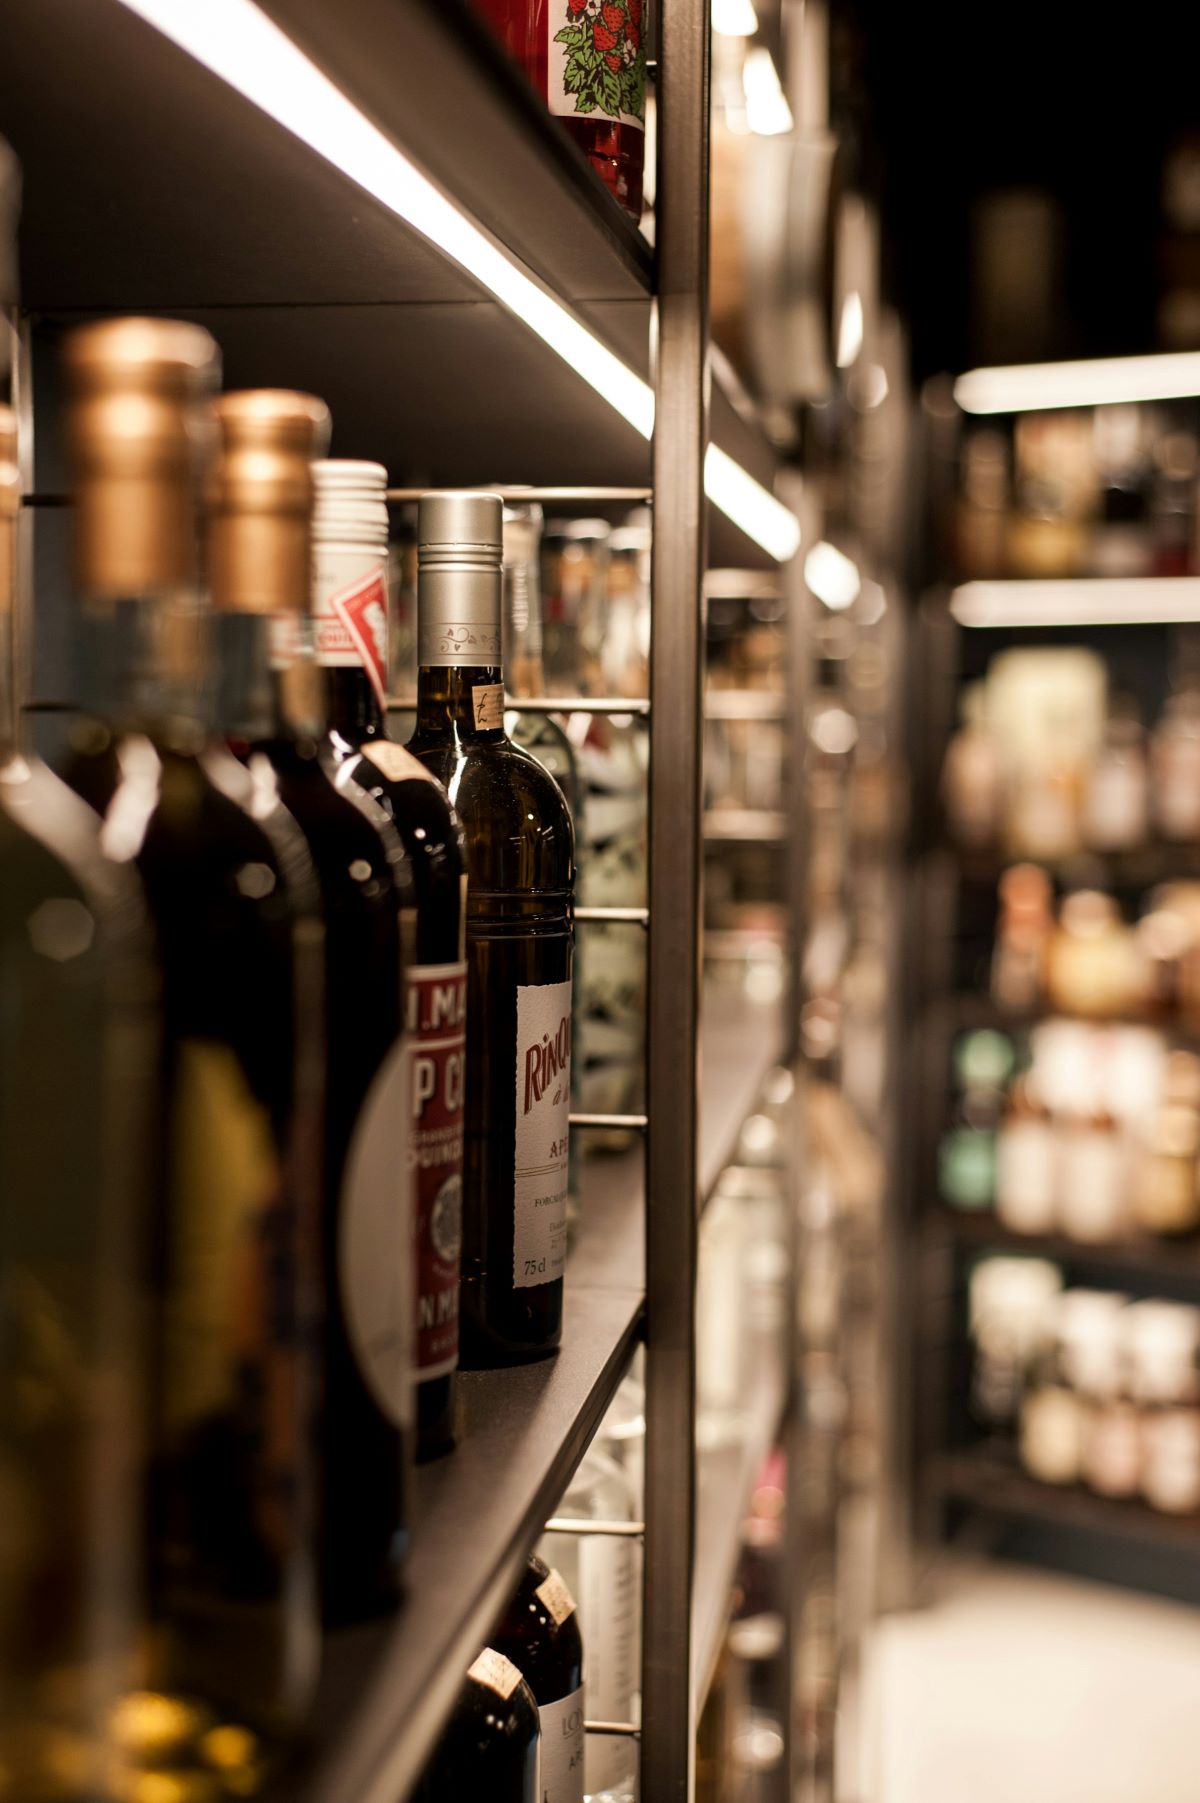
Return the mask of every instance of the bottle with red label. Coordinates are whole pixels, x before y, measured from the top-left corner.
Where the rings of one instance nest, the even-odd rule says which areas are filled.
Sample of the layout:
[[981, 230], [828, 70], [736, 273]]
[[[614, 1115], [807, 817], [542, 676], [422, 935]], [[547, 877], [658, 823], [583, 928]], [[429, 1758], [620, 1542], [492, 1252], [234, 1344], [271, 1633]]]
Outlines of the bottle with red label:
[[509, 54], [522, 67], [549, 110], [578, 145], [623, 208], [638, 222], [641, 216], [645, 136], [647, 10], [645, 0], [475, 0]]
[[568, 805], [554, 777], [505, 734], [501, 642], [502, 503], [497, 495], [464, 491], [423, 495], [418, 522], [418, 615], [419, 663], [417, 725], [408, 749], [445, 784], [463, 824], [469, 879], [467, 923], [468, 1009], [474, 1026], [468, 1041], [463, 1209], [463, 1363], [500, 1367], [551, 1353], [561, 1340], [567, 1230], [574, 880], [574, 840]]
[[386, 470], [379, 464], [327, 459], [314, 464], [314, 639], [317, 664], [322, 671], [335, 782], [366, 791], [391, 821], [404, 847], [412, 885], [405, 986], [406, 1029], [411, 1063], [409, 1157], [412, 1165], [416, 1248], [416, 1356], [418, 1457], [432, 1456], [453, 1444], [453, 1374], [458, 1362], [463, 1140], [466, 1059], [465, 870], [459, 824], [442, 787], [421, 763], [388, 737], [384, 710], [388, 649]]

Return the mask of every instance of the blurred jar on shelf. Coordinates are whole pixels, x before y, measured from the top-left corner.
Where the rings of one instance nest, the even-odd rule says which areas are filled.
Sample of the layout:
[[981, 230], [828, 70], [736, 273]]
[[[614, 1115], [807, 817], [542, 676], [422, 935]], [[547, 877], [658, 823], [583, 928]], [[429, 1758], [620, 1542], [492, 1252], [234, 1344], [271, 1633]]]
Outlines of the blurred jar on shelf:
[[1112, 707], [1096, 759], [1087, 772], [1082, 813], [1082, 835], [1088, 848], [1105, 852], [1131, 851], [1145, 842], [1148, 832], [1148, 776], [1143, 732], [1133, 703], [1119, 698]]
[[997, 1135], [995, 1201], [998, 1218], [1013, 1231], [1032, 1234], [1052, 1232], [1056, 1220], [1057, 1198], [1057, 1158], [1056, 1137], [1052, 1118], [1028, 1073], [1016, 1080], [1009, 1095], [1008, 1109]]
[[1152, 806], [1155, 829], [1162, 838], [1173, 843], [1200, 842], [1200, 687], [1188, 685], [1171, 694], [1156, 726], [1151, 740]]
[[1095, 890], [1079, 890], [1065, 897], [1060, 907], [1057, 927], [1050, 941], [1047, 963], [1047, 990], [1051, 1003], [1066, 1012], [1092, 1018], [1112, 1018], [1133, 1010], [1141, 993], [1135, 936], [1122, 919], [1119, 908], [1111, 896]]
[[961, 485], [957, 525], [957, 565], [963, 579], [997, 577], [1006, 569], [1010, 503], [1009, 446], [1006, 434], [988, 427], [969, 431], [963, 443]]
[[1060, 1304], [1060, 1326], [1065, 1372], [1074, 1389], [1080, 1416], [1080, 1477], [1097, 1494], [1124, 1500], [1137, 1494], [1140, 1475], [1140, 1421], [1131, 1391], [1125, 1324], [1126, 1298], [1119, 1294], [1079, 1289], [1066, 1292]]
[[1200, 1510], [1200, 1309], [1164, 1301], [1142, 1301], [1131, 1304], [1125, 1312], [1133, 1392], [1141, 1410], [1140, 1488], [1143, 1496], [1154, 1507], [1168, 1514], [1190, 1514]]
[[1152, 564], [1155, 575], [1167, 577], [1187, 576], [1195, 570], [1196, 493], [1197, 485], [1197, 439], [1191, 431], [1167, 432], [1154, 446], [1151, 501]]
[[1150, 1124], [1134, 1196], [1134, 1220], [1139, 1227], [1162, 1236], [1191, 1234], [1200, 1224], [1200, 1059], [1186, 1051], [1175, 1051], [1167, 1058], [1163, 1099]]
[[955, 1208], [974, 1211], [989, 1208], [995, 1199], [997, 1133], [1004, 1105], [1004, 1087], [1012, 1071], [1015, 1057], [1012, 1041], [1005, 1035], [985, 1029], [962, 1035], [954, 1050], [954, 1073], [958, 1094], [954, 1113], [939, 1149], [939, 1180], [942, 1199]]
[[982, 851], [994, 846], [1000, 839], [1005, 797], [1005, 773], [1001, 746], [988, 725], [986, 685], [976, 682], [965, 686], [960, 697], [961, 724], [948, 745], [942, 775], [942, 799], [949, 828], [957, 843], [968, 850]]
[[1021, 1465], [1034, 1477], [1049, 1485], [1071, 1485], [1079, 1480], [1082, 1458], [1083, 1419], [1076, 1393], [1067, 1369], [1069, 1329], [1063, 1312], [1064, 1294], [1047, 1296], [1038, 1332], [1038, 1346], [1029, 1371], [1028, 1387], [1019, 1409], [1018, 1451]]
[[1083, 1243], [1100, 1244], [1121, 1238], [1129, 1226], [1129, 1162], [1127, 1142], [1115, 1117], [1100, 1099], [1082, 1103], [1077, 1112], [1066, 1114], [1059, 1123], [1056, 1182], [1058, 1226], [1071, 1238]]
[[1049, 949], [1053, 933], [1052, 890], [1048, 875], [1037, 865], [1025, 863], [1012, 866], [1002, 874], [999, 885], [1000, 910], [991, 977], [991, 989], [998, 1006], [1018, 1013], [1033, 1009], [1043, 993]]
[[1051, 578], [1076, 575], [1085, 567], [1088, 543], [1088, 525], [1096, 508], [1096, 475], [1088, 416], [1080, 411], [1058, 414], [1038, 412], [1018, 417], [1014, 430], [1014, 503], [1007, 530], [1007, 561], [1011, 576]]
[[1061, 1289], [1061, 1271], [1049, 1261], [1033, 1258], [992, 1256], [980, 1260], [971, 1271], [968, 1287], [969, 1329], [974, 1354], [971, 1384], [971, 1411], [982, 1425], [993, 1430], [1012, 1430], [1021, 1414], [1029, 1374], [1053, 1340], [1052, 1307]]

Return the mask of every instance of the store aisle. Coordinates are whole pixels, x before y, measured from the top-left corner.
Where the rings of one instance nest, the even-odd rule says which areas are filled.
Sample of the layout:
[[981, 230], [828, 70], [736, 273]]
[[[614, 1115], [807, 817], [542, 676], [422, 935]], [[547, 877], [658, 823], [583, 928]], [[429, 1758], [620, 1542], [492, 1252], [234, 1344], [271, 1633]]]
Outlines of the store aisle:
[[852, 1803], [1195, 1803], [1200, 1794], [1195, 1731], [1200, 1699], [1200, 1611], [1017, 1567], [988, 1567], [959, 1574], [930, 1610], [886, 1619], [874, 1629], [866, 1651], [861, 1718], [862, 1790]]

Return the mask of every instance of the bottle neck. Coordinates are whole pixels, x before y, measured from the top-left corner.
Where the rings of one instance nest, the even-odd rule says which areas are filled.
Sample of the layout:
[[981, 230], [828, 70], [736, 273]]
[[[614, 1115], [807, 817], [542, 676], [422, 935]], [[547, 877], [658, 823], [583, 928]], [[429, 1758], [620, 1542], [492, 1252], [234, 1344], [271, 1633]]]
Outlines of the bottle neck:
[[315, 667], [306, 619], [296, 612], [266, 614], [229, 611], [214, 616], [216, 680], [214, 722], [219, 733], [237, 743], [253, 744], [271, 740], [316, 738], [324, 731], [325, 719], [324, 699], [319, 673]]
[[500, 664], [471, 666], [423, 664], [419, 669], [415, 739], [424, 745], [503, 742], [504, 683]]
[[147, 730], [193, 738], [209, 718], [211, 702], [208, 677], [210, 662], [209, 616], [192, 593], [134, 595], [84, 604], [77, 642], [79, 655], [77, 693], [83, 711], [122, 731]]
[[353, 667], [324, 667], [321, 672], [329, 733], [344, 751], [353, 751], [372, 740], [386, 737], [384, 714], [374, 687], [363, 666]]

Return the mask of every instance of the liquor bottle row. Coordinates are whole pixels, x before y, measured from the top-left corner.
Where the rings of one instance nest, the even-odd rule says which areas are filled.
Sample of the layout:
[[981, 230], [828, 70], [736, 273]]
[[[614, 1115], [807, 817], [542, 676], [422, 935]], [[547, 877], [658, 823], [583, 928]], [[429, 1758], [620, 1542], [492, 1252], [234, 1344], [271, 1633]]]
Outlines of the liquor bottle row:
[[1109, 854], [1137, 851], [1148, 843], [1193, 844], [1200, 836], [1200, 687], [1189, 669], [1170, 693], [1149, 735], [1144, 731], [1136, 704], [1129, 696], [1108, 697], [1105, 665], [1094, 653], [1080, 648], [1008, 651], [994, 658], [986, 678], [962, 689], [962, 723], [948, 746], [943, 772], [943, 799], [952, 836], [966, 850], [1058, 861], [1088, 851]]
[[1014, 1233], [1063, 1234], [1084, 1244], [1116, 1242], [1141, 1234], [1178, 1238], [1200, 1230], [1200, 1058], [1186, 1051], [1170, 1050], [1160, 1034], [1145, 1028], [1094, 1026], [1071, 1020], [1047, 1020], [1020, 1041], [987, 1029], [962, 1035], [954, 1050], [955, 1099], [939, 1151], [939, 1181], [943, 1201], [961, 1210], [991, 1210]]
[[1009, 433], [996, 426], [974, 428], [964, 439], [957, 524], [956, 562], [963, 577], [1184, 576], [1200, 570], [1197, 496], [1200, 485], [1200, 445], [1194, 406], [1185, 402], [1175, 408], [1127, 405], [1022, 414]]
[[1200, 884], [1190, 880], [1165, 883], [1150, 891], [1135, 926], [1128, 923], [1114, 897], [1100, 890], [1080, 887], [1064, 895], [1057, 905], [1048, 875], [1036, 864], [1018, 864], [1005, 870], [998, 885], [999, 914], [991, 968], [991, 992], [1000, 1009], [1023, 1015], [1048, 1007], [1089, 1020], [1142, 1019], [1175, 1025], [1190, 1032], [1200, 1026]]
[[2, 426], [0, 802], [0, 1178], [6, 1353], [0, 1384], [0, 1463], [16, 1538], [4, 1571], [0, 1759], [20, 1796], [50, 1795], [65, 1760], [80, 1795], [151, 1796], [155, 1777], [189, 1767], [202, 1740], [211, 1794], [250, 1794], [304, 1716], [319, 1666], [321, 1630], [391, 1609], [398, 1595], [409, 1520], [408, 1454], [444, 1451], [454, 1440], [453, 1369], [462, 1360], [491, 1367], [551, 1354], [562, 1336], [571, 1056], [574, 848], [569, 808], [555, 779], [505, 732], [501, 649], [502, 509], [498, 497], [470, 491], [426, 496], [419, 515], [420, 673], [415, 732], [403, 747], [385, 724], [387, 511], [381, 466], [324, 459], [330, 417], [317, 398], [276, 389], [217, 395], [219, 353], [207, 332], [181, 321], [123, 319], [77, 328], [63, 344], [76, 577], [77, 708], [61, 778], [17, 748], [11, 650], [19, 485], [12, 414]]
[[1106, 1497], [1127, 1500], [1139, 1497], [1164, 1514], [1187, 1515], [1200, 1511], [1200, 1309], [1169, 1301], [1132, 1301], [1122, 1294], [1063, 1286], [1060, 1269], [1044, 1260], [992, 1257], [977, 1264], [970, 1279], [970, 1315], [974, 1362], [971, 1397], [975, 1418], [991, 1432], [1015, 1441], [1021, 1465], [1039, 1481], [1058, 1486], [1081, 1484]]

